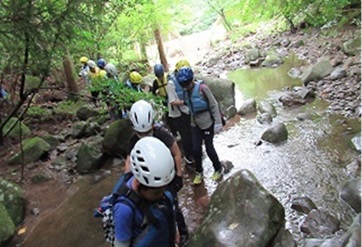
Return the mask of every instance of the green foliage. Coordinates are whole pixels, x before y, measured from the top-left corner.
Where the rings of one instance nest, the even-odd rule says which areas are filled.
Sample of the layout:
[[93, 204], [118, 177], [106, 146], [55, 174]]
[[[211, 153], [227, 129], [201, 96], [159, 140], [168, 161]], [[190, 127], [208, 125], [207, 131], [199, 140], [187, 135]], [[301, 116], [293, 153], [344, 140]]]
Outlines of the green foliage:
[[56, 114], [75, 115], [78, 109], [85, 104], [84, 102], [80, 101], [73, 101], [69, 100], [64, 102], [63, 102], [58, 105], [57, 108], [54, 109], [54, 113]]
[[26, 117], [32, 118], [35, 119], [42, 121], [46, 120], [47, 119], [51, 116], [51, 111], [49, 109], [45, 109], [41, 107], [37, 106], [31, 106], [33, 107], [29, 107], [26, 113]]
[[104, 80], [100, 83], [98, 83], [90, 88], [90, 90], [96, 90], [102, 92], [99, 96], [100, 100], [108, 103], [110, 107], [120, 110], [123, 109], [129, 109], [133, 103], [139, 100], [143, 99], [153, 103], [158, 112], [163, 112], [167, 110], [163, 104], [164, 97], [156, 96], [149, 92], [139, 92], [128, 87], [123, 83], [118, 83], [115, 81], [110, 79], [108, 80]]

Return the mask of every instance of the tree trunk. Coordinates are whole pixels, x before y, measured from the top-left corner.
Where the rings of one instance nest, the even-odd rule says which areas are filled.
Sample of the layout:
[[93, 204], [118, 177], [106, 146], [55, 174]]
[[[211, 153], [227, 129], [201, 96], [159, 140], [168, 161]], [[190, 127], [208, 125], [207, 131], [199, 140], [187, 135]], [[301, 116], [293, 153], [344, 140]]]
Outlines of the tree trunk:
[[161, 36], [160, 31], [161, 30], [157, 29], [155, 31], [154, 29], [154, 34], [156, 41], [158, 50], [161, 63], [164, 67], [164, 70], [167, 72], [169, 70], [168, 63], [167, 61]]
[[66, 82], [69, 90], [69, 96], [72, 100], [79, 91], [74, 75], [75, 74], [74, 71], [73, 65], [69, 55], [68, 53], [67, 55], [63, 57], [63, 65], [66, 78]]
[[147, 60], [147, 56], [146, 43], [144, 42], [143, 41], [140, 45], [141, 55], [141, 59], [143, 60]]

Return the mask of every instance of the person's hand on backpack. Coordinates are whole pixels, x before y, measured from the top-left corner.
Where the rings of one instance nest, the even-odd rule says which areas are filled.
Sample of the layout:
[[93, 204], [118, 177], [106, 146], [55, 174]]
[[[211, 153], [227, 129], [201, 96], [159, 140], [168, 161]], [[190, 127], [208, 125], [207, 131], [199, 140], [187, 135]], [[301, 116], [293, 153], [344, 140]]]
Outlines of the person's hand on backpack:
[[214, 127], [214, 134], [219, 134], [223, 129], [223, 128], [222, 124], [216, 124]]

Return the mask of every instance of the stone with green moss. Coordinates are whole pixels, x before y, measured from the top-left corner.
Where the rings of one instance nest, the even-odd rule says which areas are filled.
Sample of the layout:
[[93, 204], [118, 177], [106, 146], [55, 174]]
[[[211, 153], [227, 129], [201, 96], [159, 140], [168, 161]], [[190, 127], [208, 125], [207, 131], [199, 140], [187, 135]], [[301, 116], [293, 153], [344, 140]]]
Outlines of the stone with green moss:
[[10, 217], [16, 226], [22, 222], [25, 214], [25, 199], [23, 190], [17, 185], [4, 179], [0, 178], [0, 204], [4, 205]]
[[12, 126], [16, 123], [15, 127], [11, 130], [7, 136], [10, 137], [18, 138], [20, 135], [20, 131], [23, 137], [28, 136], [31, 132], [29, 128], [23, 123], [19, 122], [16, 122], [19, 120], [16, 118], [11, 118], [5, 125], [3, 131], [4, 134], [8, 133], [8, 132]]
[[15, 226], [8, 212], [5, 207], [1, 202], [0, 204], [0, 246], [3, 246], [11, 237], [14, 234], [15, 230]]
[[[24, 163], [27, 164], [36, 161], [40, 159], [46, 154], [48, 153], [50, 149], [50, 145], [40, 137], [35, 137], [33, 138], [27, 139], [23, 141], [23, 149]], [[22, 162], [22, 155], [20, 150], [19, 152], [12, 157], [10, 159], [8, 163], [10, 165], [14, 165], [23, 163]]]

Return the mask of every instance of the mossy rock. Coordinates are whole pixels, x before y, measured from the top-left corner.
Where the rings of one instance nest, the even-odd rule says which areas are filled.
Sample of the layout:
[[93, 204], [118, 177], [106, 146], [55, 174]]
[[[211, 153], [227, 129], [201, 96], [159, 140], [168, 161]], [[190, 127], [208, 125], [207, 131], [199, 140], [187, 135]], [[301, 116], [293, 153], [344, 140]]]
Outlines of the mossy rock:
[[17, 185], [8, 181], [4, 179], [0, 178], [0, 204], [4, 205], [7, 211], [15, 226], [21, 223], [23, 220], [25, 213], [25, 199], [23, 190]]
[[[31, 132], [29, 128], [24, 124], [20, 122], [20, 124], [19, 125], [19, 121], [13, 129], [12, 129], [8, 135], [8, 137], [18, 138], [20, 135], [20, 131], [22, 135], [23, 136], [28, 136]], [[5, 125], [3, 131], [4, 134], [8, 132], [9, 130], [18, 119], [16, 118], [11, 118]]]
[[[50, 149], [50, 144], [45, 141], [39, 137], [35, 137], [33, 138], [27, 139], [23, 141], [24, 162], [26, 164], [36, 161], [42, 158]], [[21, 151], [16, 154], [9, 160], [8, 164], [11, 165], [21, 164], [22, 162], [22, 156]]]
[[2, 246], [7, 243], [10, 238], [11, 238], [15, 231], [15, 226], [8, 212], [5, 207], [1, 202], [0, 205], [0, 246]]

